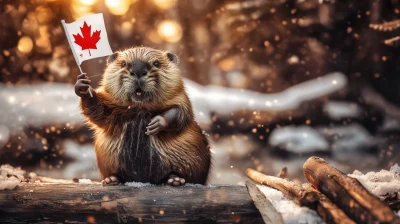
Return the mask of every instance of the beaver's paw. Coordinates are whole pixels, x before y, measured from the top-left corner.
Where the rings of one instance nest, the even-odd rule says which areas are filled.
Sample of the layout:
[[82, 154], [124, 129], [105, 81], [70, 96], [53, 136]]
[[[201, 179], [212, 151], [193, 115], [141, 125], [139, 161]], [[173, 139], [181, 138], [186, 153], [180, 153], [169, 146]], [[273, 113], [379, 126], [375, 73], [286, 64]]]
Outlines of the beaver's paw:
[[168, 124], [165, 118], [159, 115], [157, 115], [152, 119], [146, 128], [147, 129], [146, 134], [149, 135], [155, 135], [159, 133], [161, 131], [165, 130], [168, 126]]
[[181, 178], [175, 175], [170, 175], [166, 183], [167, 184], [173, 186], [180, 186], [185, 184], [185, 179], [183, 178]]
[[102, 182], [103, 185], [118, 185], [120, 183], [119, 179], [115, 176], [112, 176], [105, 178]]

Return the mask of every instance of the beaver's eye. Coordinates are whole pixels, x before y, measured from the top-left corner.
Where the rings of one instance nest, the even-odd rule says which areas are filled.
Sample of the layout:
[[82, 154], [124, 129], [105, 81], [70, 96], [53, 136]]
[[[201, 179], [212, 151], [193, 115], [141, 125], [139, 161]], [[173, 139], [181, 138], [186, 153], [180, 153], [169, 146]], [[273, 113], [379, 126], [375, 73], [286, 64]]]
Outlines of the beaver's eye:
[[125, 67], [126, 66], [126, 62], [124, 61], [121, 62], [121, 67]]
[[161, 66], [162, 65], [158, 62], [160, 61], [154, 61], [153, 64], [155, 67], [160, 68]]

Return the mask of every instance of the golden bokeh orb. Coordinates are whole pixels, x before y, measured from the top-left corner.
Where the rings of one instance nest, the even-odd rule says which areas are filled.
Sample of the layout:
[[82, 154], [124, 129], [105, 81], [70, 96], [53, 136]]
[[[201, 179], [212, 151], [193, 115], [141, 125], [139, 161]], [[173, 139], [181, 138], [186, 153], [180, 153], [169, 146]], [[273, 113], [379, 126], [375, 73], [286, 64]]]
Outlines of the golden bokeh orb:
[[182, 37], [182, 29], [181, 25], [177, 22], [173, 20], [164, 20], [158, 25], [157, 30], [158, 33], [162, 40], [167, 42], [174, 43], [179, 41]]
[[136, 2], [136, 0], [105, 0], [105, 3], [107, 7], [111, 14], [116, 15], [125, 15], [129, 8], [132, 3]]
[[19, 41], [17, 46], [18, 50], [22, 53], [27, 54], [31, 52], [33, 48], [33, 42], [31, 38], [27, 36], [23, 36]]
[[96, 3], [96, 0], [79, 0], [80, 3], [87, 6], [90, 6]]
[[178, 0], [153, 0], [154, 4], [159, 8], [164, 10], [167, 9], [171, 8], [176, 5], [177, 1]]

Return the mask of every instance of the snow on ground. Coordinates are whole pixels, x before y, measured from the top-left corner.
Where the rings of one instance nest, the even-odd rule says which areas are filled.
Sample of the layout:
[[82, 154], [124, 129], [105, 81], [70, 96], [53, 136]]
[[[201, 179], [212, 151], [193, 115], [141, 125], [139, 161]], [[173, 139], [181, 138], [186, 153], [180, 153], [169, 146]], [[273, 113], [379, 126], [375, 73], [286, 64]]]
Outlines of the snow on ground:
[[374, 138], [365, 128], [358, 124], [354, 123], [346, 126], [324, 127], [318, 128], [318, 129], [325, 137], [329, 139], [333, 142], [331, 146], [334, 151], [349, 152], [370, 147], [377, 142]]
[[0, 168], [0, 190], [4, 190], [6, 189], [11, 190], [13, 189], [24, 180], [25, 171], [24, 171], [19, 168], [15, 168], [9, 165], [1, 165]]
[[155, 186], [149, 183], [135, 182], [126, 182], [125, 185], [128, 186], [136, 188], [139, 188], [147, 186]]
[[96, 161], [96, 157], [93, 144], [86, 144], [82, 145], [75, 142], [76, 141], [68, 140], [63, 142], [63, 147], [65, 151], [65, 155], [74, 159], [74, 161], [68, 164], [63, 171], [63, 178], [71, 179], [79, 177], [80, 178], [86, 178], [97, 179], [99, 178], [98, 173]]
[[57, 83], [48, 83], [44, 84], [17, 86], [7, 86], [0, 84], [0, 113], [0, 124], [4, 124], [14, 131], [18, 131], [25, 126], [42, 127], [46, 125], [63, 124], [68, 123], [80, 125], [84, 125], [84, 120], [79, 111], [79, 98], [74, 94], [73, 85]]
[[356, 117], [360, 115], [361, 114], [361, 110], [357, 104], [353, 103], [344, 102], [338, 101], [330, 101], [324, 104], [324, 110], [330, 117], [334, 119], [349, 118]]
[[297, 126], [299, 127], [292, 126], [288, 126], [277, 129], [274, 130], [270, 136], [269, 140], [269, 144], [273, 146], [282, 146], [288, 151], [296, 153], [308, 153], [316, 151], [329, 151], [329, 145], [322, 135], [318, 133], [315, 129], [305, 125], [303, 126]]
[[277, 209], [277, 211], [281, 213], [285, 223], [287, 224], [310, 223], [324, 223], [323, 221], [316, 212], [310, 209], [305, 207], [301, 207], [297, 205], [291, 200], [285, 197], [282, 192], [266, 186], [258, 185], [259, 188], [266, 196], [271, 202], [273, 206]]
[[309, 153], [317, 151], [327, 151], [332, 150], [340, 156], [340, 152], [346, 152], [346, 153], [370, 147], [375, 144], [377, 139], [374, 139], [366, 129], [358, 124], [351, 124], [345, 126], [323, 127], [312, 128], [312, 127], [306, 125], [296, 126], [286, 126], [278, 129], [274, 129], [269, 138], [269, 144], [272, 146], [279, 146], [288, 151], [295, 153]]
[[360, 183], [374, 195], [380, 197], [386, 194], [391, 194], [395, 192], [400, 192], [400, 167], [397, 163], [388, 170], [382, 170], [378, 172], [369, 172], [364, 174], [357, 170], [354, 171], [353, 174], [349, 174], [349, 176], [355, 178], [360, 181]]

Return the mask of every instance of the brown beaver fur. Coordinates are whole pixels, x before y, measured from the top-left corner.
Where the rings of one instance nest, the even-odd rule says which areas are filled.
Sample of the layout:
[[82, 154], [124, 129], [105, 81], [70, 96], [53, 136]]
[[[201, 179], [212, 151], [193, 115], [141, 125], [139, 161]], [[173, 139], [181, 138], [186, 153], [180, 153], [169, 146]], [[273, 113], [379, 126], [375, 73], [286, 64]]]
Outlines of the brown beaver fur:
[[172, 185], [180, 185], [186, 182], [193, 183], [205, 184], [207, 180], [211, 158], [208, 140], [198, 125], [195, 121], [191, 103], [185, 91], [180, 70], [177, 56], [171, 53], [144, 47], [134, 47], [114, 54], [110, 56], [99, 88], [92, 90], [93, 97], [86, 93], [91, 82], [85, 74], [80, 75], [75, 86], [75, 91], [81, 98], [81, 109], [90, 126], [94, 130], [95, 146], [98, 167], [103, 178], [105, 184], [136, 181], [158, 184], [166, 183]]

